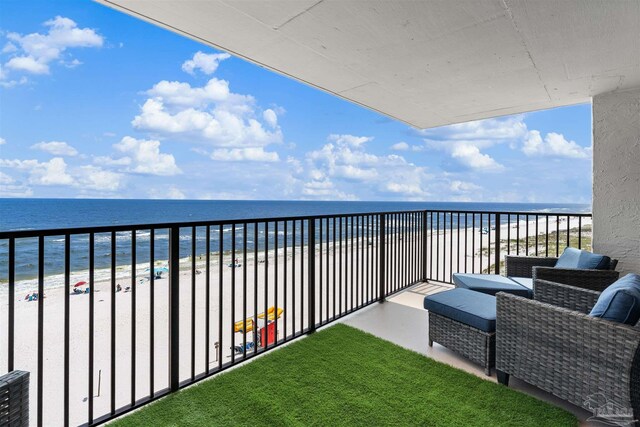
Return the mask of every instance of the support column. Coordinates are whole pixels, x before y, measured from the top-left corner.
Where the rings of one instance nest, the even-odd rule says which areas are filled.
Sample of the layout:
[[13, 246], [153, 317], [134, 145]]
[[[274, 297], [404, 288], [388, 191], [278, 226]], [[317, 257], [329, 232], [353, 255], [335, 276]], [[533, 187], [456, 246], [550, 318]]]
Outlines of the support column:
[[608, 255], [619, 260], [618, 270], [623, 274], [633, 272], [640, 274], [640, 88], [628, 91], [611, 93], [594, 96], [592, 105], [593, 123], [593, 248], [594, 252]]

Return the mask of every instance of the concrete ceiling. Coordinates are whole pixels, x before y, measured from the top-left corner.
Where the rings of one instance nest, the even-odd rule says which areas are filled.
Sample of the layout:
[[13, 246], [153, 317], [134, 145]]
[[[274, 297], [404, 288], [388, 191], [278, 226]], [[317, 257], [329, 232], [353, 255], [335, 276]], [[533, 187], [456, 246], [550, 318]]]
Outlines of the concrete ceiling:
[[384, 0], [97, 0], [102, 3], [230, 53], [420, 128], [426, 128], [490, 117], [587, 102], [593, 95], [640, 86], [640, 0], [434, 0], [428, 1]]

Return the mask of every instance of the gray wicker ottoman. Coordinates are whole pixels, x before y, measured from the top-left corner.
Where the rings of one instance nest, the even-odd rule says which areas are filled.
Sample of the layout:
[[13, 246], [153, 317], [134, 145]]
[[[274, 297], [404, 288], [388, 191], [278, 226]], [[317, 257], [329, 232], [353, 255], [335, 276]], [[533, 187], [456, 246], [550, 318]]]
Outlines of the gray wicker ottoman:
[[429, 322], [429, 346], [436, 342], [450, 349], [483, 366], [487, 375], [491, 374], [491, 368], [495, 366], [495, 340], [496, 300], [494, 296], [461, 288], [457, 288], [424, 297], [424, 308], [428, 310]]

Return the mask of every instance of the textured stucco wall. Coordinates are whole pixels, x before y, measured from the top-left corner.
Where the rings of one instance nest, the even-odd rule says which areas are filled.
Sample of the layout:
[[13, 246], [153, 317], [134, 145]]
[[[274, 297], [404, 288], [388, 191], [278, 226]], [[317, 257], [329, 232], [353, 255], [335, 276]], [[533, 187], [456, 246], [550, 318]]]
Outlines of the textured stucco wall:
[[617, 269], [623, 273], [635, 272], [640, 274], [640, 88], [630, 91], [602, 94], [593, 98], [593, 239], [594, 252], [606, 254], [621, 260]]

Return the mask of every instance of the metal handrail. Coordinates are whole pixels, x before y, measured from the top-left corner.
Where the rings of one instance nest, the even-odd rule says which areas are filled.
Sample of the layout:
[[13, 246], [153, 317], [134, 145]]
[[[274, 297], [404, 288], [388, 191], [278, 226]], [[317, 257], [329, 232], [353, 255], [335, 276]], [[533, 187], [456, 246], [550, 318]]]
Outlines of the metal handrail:
[[[64, 345], [63, 424], [70, 424], [70, 394], [69, 304], [71, 265], [71, 236], [89, 235], [89, 344], [87, 425], [101, 424], [167, 394], [216, 374], [373, 304], [426, 280], [451, 283], [455, 272], [499, 272], [503, 254], [514, 252], [548, 254], [553, 242], [557, 253], [561, 243], [571, 244], [572, 233], [571, 220], [560, 230], [560, 218], [578, 218], [577, 247], [583, 244], [583, 219], [590, 217], [590, 213], [519, 212], [428, 209], [420, 210], [292, 216], [280, 217], [63, 228], [59, 229], [0, 231], [0, 241], [7, 241], [8, 277], [8, 371], [21, 366], [20, 355], [15, 353], [16, 301], [16, 256], [24, 245], [15, 245], [22, 239], [37, 238], [37, 280], [39, 297], [44, 294], [45, 237], [64, 236]], [[137, 326], [136, 255], [142, 245], [149, 245], [148, 264], [150, 272], [150, 327], [152, 340], [155, 315], [154, 277], [155, 245], [159, 237], [158, 230], [167, 230], [169, 273], [168, 364], [161, 367], [155, 365], [152, 341], [149, 364], [150, 385], [141, 399], [136, 378], [136, 351], [131, 352], [130, 404], [120, 407], [116, 403], [116, 355], [115, 314], [116, 277], [118, 240], [129, 235], [127, 261], [131, 268], [131, 349], [136, 347]], [[96, 247], [96, 234], [109, 234], [110, 243], [102, 246], [103, 256], [110, 255], [109, 293], [111, 297], [110, 408], [107, 413], [95, 414], [93, 375], [96, 369], [94, 348]], [[283, 300], [286, 317], [278, 325], [278, 316], [274, 320], [275, 341], [270, 344], [266, 330], [266, 345], [258, 350], [257, 335], [252, 350], [247, 349], [246, 319], [263, 311], [266, 320], [269, 305], [279, 307]], [[43, 298], [38, 298], [36, 365], [37, 381], [33, 389], [36, 425], [42, 425], [46, 412], [43, 404], [45, 393]], [[204, 269], [206, 294], [205, 319], [205, 371], [196, 370], [196, 340], [195, 275], [198, 268]], [[190, 377], [180, 378], [180, 296], [184, 288], [191, 289], [191, 307], [182, 320], [191, 322]], [[181, 250], [189, 249], [190, 283], [180, 278]], [[167, 369], [169, 381], [168, 388], [157, 389], [153, 381], [155, 369]], [[235, 304], [226, 309], [222, 292], [229, 292], [233, 303], [242, 288], [242, 313], [236, 313]], [[237, 342], [233, 328], [238, 314], [244, 319], [245, 327]], [[212, 368], [210, 335], [218, 338], [216, 350], [217, 362]], [[197, 237], [206, 235], [205, 254], [197, 253]], [[234, 349], [226, 362], [221, 357], [228, 345], [242, 347], [238, 354]], [[149, 230], [149, 241], [137, 242], [136, 232]], [[280, 272], [278, 260], [271, 266], [270, 257], [281, 255], [286, 250]], [[224, 277], [230, 277], [232, 287], [223, 290]], [[180, 245], [183, 236], [190, 236], [190, 247]], [[216, 285], [221, 289], [216, 302], [211, 298]], [[196, 264], [196, 256], [205, 257], [204, 268]], [[530, 219], [535, 219], [535, 236], [530, 233]], [[227, 273], [224, 260], [230, 256], [232, 265]], [[541, 218], [546, 225], [540, 235], [538, 228]], [[230, 344], [223, 340], [231, 326]], [[235, 256], [242, 256], [241, 266], [236, 267]], [[247, 266], [248, 257], [253, 257], [252, 269]], [[212, 248], [212, 238], [219, 240]], [[555, 228], [549, 225], [555, 217]], [[521, 238], [521, 227], [527, 232]], [[555, 242], [549, 240], [555, 234]]]

